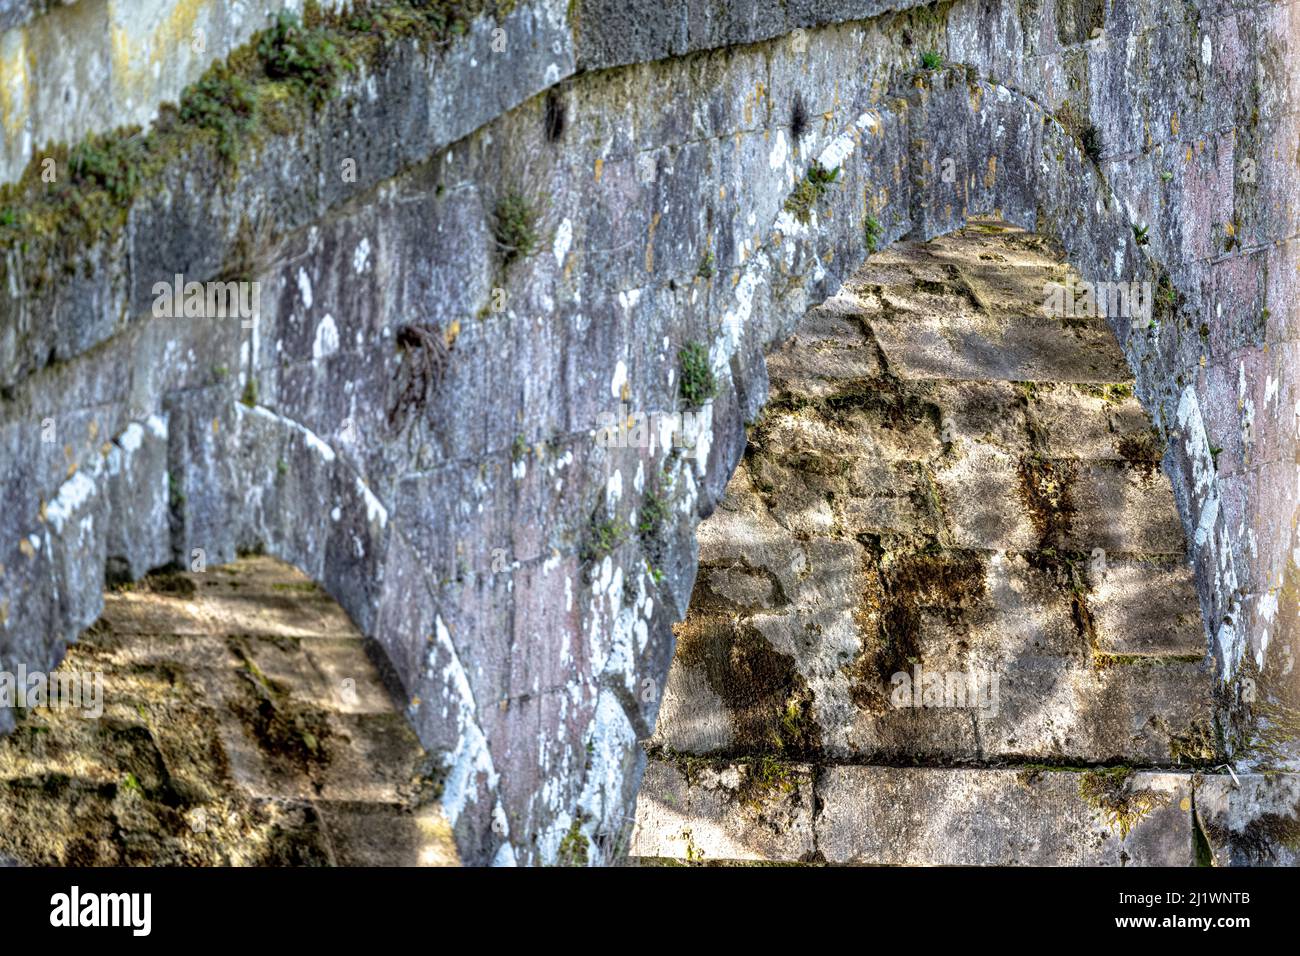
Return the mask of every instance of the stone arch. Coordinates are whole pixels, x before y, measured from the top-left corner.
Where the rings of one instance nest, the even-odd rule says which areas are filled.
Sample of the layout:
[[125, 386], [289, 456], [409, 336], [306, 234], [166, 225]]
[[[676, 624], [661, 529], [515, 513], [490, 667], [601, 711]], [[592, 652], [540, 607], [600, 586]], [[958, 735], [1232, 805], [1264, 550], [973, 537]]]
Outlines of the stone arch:
[[[166, 338], [168, 354], [191, 352], [152, 414], [104, 396], [94, 408], [57, 408], [63, 396], [84, 400], [87, 369], [72, 363], [46, 370], [18, 401], [44, 402], [35, 428], [21, 415], [8, 428], [11, 446], [43, 476], [67, 471], [49, 499], [33, 500], [34, 528], [16, 538], [6, 567], [3, 623], [8, 631], [29, 637], [4, 656], [8, 669], [53, 670], [77, 636], [99, 618], [105, 584], [133, 582], [158, 569], [204, 572], [247, 554], [266, 554], [302, 569], [338, 602], [368, 641], [383, 633], [375, 656], [388, 685], [414, 709], [419, 698], [405, 687], [411, 670], [426, 666], [454, 682], [459, 662], [444, 633], [436, 633], [417, 557], [389, 526], [387, 510], [347, 458], [355, 426], [346, 419], [331, 437], [336, 445], [256, 400], [258, 372], [228, 373], [256, 347], [256, 329], [191, 327], [177, 336], [159, 327], [176, 320], [158, 319], [123, 342], [112, 342], [88, 371], [92, 377], [129, 359], [142, 338]], [[440, 743], [448, 750], [468, 749], [489, 776], [492, 763], [470, 729], [455, 722]], [[196, 350], [213, 362], [211, 388], [185, 390]], [[456, 806], [455, 788], [475, 790], [482, 780], [448, 775], [449, 806]], [[465, 701], [452, 700], [441, 709], [454, 715]], [[90, 388], [113, 391], [107, 381], [91, 381]]]
[[[656, 727], [632, 852], [642, 857], [885, 864], [1194, 862], [1193, 774], [1221, 760], [1213, 665], [1179, 515], [1161, 463], [1166, 441], [1133, 394], [1133, 380], [1104, 311], [1145, 316], [1155, 291], [1125, 288], [1123, 300], [1099, 286], [1100, 315], [1050, 242], [999, 222], [974, 220], [966, 229], [925, 243], [905, 242], [874, 255], [767, 359], [773, 392], [718, 510], [699, 526], [700, 568]], [[1185, 812], [1145, 817], [1172, 798]], [[1121, 817], [1120, 838], [1107, 831], [1105, 811]]]

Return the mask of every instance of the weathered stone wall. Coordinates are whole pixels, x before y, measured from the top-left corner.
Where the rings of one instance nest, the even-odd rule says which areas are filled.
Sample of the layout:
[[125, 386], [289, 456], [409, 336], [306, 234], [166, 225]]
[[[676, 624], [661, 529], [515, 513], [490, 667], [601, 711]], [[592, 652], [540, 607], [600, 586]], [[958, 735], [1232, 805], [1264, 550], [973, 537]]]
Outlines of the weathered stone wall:
[[5, 132], [0, 157], [0, 182], [19, 178], [34, 152], [53, 142], [67, 142], [122, 126], [149, 124], [161, 102], [177, 100], [183, 88], [195, 81], [212, 61], [223, 59], [266, 25], [267, 13], [282, 9], [301, 10], [302, 0], [143, 2], [136, 0], [69, 0], [65, 3], [30, 0], [0, 0], [0, 103], [0, 127]]
[[[466, 862], [604, 861], [621, 851], [671, 651], [695, 572], [694, 523], [713, 508], [744, 446], [744, 426], [767, 396], [763, 356], [878, 243], [953, 230], [976, 211], [1059, 237], [1071, 262], [1088, 279], [1150, 280], [1168, 274], [1175, 299], [1149, 328], [1114, 322], [1142, 394], [1172, 440], [1166, 463], [1193, 550], [1206, 621], [1225, 677], [1295, 634], [1295, 87], [1285, 71], [1296, 7], [1275, 5], [957, 2], [890, 13], [879, 3], [470, 3], [461, 29], [385, 31], [339, 19], [326, 24], [356, 54], [326, 99], [285, 83], [259, 83], [261, 118], [228, 141], [167, 118], [137, 181], [88, 207], [54, 206], [38, 169], [43, 147], [24, 146], [24, 181], [0, 196], [0, 665], [48, 666], [99, 611], [105, 568], [132, 576], [200, 549], [210, 564], [258, 547], [304, 568], [375, 638], [409, 700], [408, 714], [426, 747], [445, 756], [444, 803]], [[680, 409], [678, 349], [704, 342], [719, 393], [703, 410], [687, 449], [601, 447], [599, 427], [610, 416]], [[248, 277], [261, 283], [261, 315], [249, 328], [236, 319], [154, 318], [154, 283]], [[539, 212], [537, 248], [525, 256], [501, 248], [501, 200], [518, 194]], [[840, 177], [816, 196], [804, 220], [785, 206], [815, 158]], [[445, 347], [413, 345], [405, 326], [428, 327]], [[941, 53], [942, 69], [921, 70], [921, 52]], [[160, 81], [139, 103], [171, 95]]]

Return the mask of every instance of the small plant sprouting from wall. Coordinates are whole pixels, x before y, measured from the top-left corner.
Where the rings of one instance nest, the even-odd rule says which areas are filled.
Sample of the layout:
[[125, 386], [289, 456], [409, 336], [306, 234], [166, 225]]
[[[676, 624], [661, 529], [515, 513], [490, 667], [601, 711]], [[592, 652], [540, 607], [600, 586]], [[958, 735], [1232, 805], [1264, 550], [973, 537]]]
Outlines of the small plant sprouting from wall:
[[169, 472], [167, 477], [169, 494], [169, 501], [171, 510], [178, 511], [183, 507], [186, 501], [186, 496], [181, 486], [175, 475]]
[[697, 277], [707, 280], [712, 278], [715, 273], [715, 259], [714, 254], [711, 250], [704, 253], [697, 271]]
[[504, 264], [508, 265], [517, 259], [531, 255], [537, 247], [540, 238], [538, 226], [540, 216], [534, 204], [518, 191], [511, 190], [502, 195], [496, 204], [492, 224], [494, 240], [502, 254]]
[[698, 342], [688, 342], [678, 353], [680, 368], [680, 392], [683, 400], [688, 408], [700, 407], [716, 395], [717, 383], [709, 361], [708, 351], [704, 345]]
[[272, 20], [271, 28], [262, 34], [258, 42], [257, 51], [268, 77], [292, 82], [306, 92], [318, 104], [329, 97], [339, 76], [349, 65], [327, 32], [322, 29], [305, 27], [296, 15], [287, 11], [280, 11]]
[[[385, 2], [371, 2], [342, 5], [355, 8], [351, 13], [335, 14], [332, 18], [339, 21], [350, 31], [362, 34], [407, 36], [412, 35], [426, 37], [439, 46], [445, 46], [455, 38], [469, 34], [471, 19], [479, 13], [485, 5], [481, 0], [392, 0]], [[495, 12], [499, 22], [513, 3], [506, 0], [498, 0]], [[330, 13], [322, 12], [319, 19], [331, 19]], [[310, 24], [315, 17], [304, 16]]]
[[921, 55], [921, 63], [923, 68], [927, 70], [937, 70], [943, 67], [943, 58], [941, 54], [934, 50], [926, 50]]
[[665, 471], [645, 493], [639, 509], [636, 529], [642, 545], [648, 570], [653, 580], [657, 583], [663, 578], [659, 565], [663, 562], [665, 550], [665, 530], [672, 520], [672, 509], [671, 497], [672, 477]]
[[580, 830], [582, 820], [575, 817], [570, 828], [561, 841], [558, 852], [557, 864], [561, 866], [584, 867], [588, 865], [589, 859], [589, 840]]
[[117, 203], [123, 203], [135, 193], [138, 184], [139, 170], [144, 164], [145, 149], [138, 127], [134, 127], [124, 135], [111, 134], [89, 138], [70, 150], [68, 164], [74, 181], [90, 184], [103, 190]]
[[1235, 248], [1240, 249], [1241, 245], [1241, 240], [1242, 224], [1239, 217], [1235, 217], [1232, 221], [1224, 224], [1224, 232], [1223, 249], [1225, 253], [1230, 252]]
[[598, 562], [613, 552], [627, 537], [631, 530], [625, 522], [617, 517], [611, 518], [605, 517], [602, 508], [598, 507], [592, 515], [587, 537], [581, 548], [580, 557], [583, 562], [589, 564]]
[[1080, 796], [1099, 810], [1108, 826], [1119, 831], [1122, 838], [1126, 838], [1133, 827], [1145, 816], [1165, 803], [1165, 797], [1149, 788], [1135, 789], [1132, 785], [1133, 768], [1127, 767], [1116, 767], [1086, 772], [1080, 776]]
[[865, 243], [868, 253], [874, 253], [878, 249], [880, 240], [883, 236], [883, 228], [879, 222], [874, 216], [868, 215], [866, 218], [864, 227], [865, 237]]
[[1134, 224], [1133, 229], [1136, 245], [1143, 246], [1147, 245], [1149, 241], [1148, 232], [1149, 227], [1144, 224], [1142, 225]]
[[234, 73], [224, 63], [217, 63], [200, 80], [185, 91], [180, 104], [180, 117], [182, 121], [216, 133], [219, 153], [227, 162], [234, 160], [238, 139], [251, 129], [256, 119], [257, 101], [253, 86], [244, 78]]
[[830, 186], [838, 182], [840, 174], [839, 166], [829, 170], [819, 162], [814, 161], [803, 178], [785, 201], [784, 208], [803, 224], [809, 223], [812, 211], [816, 204], [825, 194]]

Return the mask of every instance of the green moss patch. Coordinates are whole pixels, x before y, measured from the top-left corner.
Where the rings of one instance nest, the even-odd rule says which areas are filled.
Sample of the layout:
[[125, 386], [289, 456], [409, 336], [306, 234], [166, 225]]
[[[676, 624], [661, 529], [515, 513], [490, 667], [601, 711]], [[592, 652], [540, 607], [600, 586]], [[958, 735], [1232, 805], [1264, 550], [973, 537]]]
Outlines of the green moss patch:
[[609, 555], [627, 539], [631, 530], [626, 522], [619, 518], [609, 518], [603, 514], [603, 509], [599, 506], [592, 516], [587, 535], [580, 552], [580, 558], [585, 563], [597, 563]]
[[539, 225], [540, 215], [534, 203], [516, 191], [508, 191], [497, 201], [493, 217], [493, 236], [502, 256], [503, 264], [508, 265], [515, 260], [529, 256], [535, 251], [540, 240]]
[[864, 242], [868, 253], [874, 253], [878, 249], [880, 240], [883, 236], [883, 228], [879, 222], [874, 216], [867, 215], [864, 225]]
[[1080, 796], [1100, 811], [1107, 825], [1118, 830], [1122, 838], [1126, 838], [1136, 824], [1148, 814], [1167, 802], [1167, 797], [1150, 789], [1134, 789], [1132, 785], [1133, 769], [1128, 766], [1085, 772], [1080, 779]]
[[[694, 613], [677, 628], [677, 658], [682, 665], [700, 669], [728, 710], [732, 720], [734, 745], [738, 755], [766, 754], [792, 758], [812, 757], [821, 751], [820, 729], [813, 716], [813, 693], [795, 665], [794, 657], [777, 651], [751, 623], [735, 619], [733, 612], [721, 610], [709, 613]], [[708, 586], [701, 580], [696, 583], [697, 596], [692, 598], [692, 606], [697, 608], [700, 598], [707, 600], [699, 591]]]
[[590, 842], [580, 829], [582, 821], [580, 817], [573, 819], [571, 826], [561, 841], [559, 849], [557, 863], [562, 866], [578, 866], [583, 867], [588, 866]]
[[840, 168], [828, 169], [819, 162], [814, 161], [805, 175], [785, 201], [784, 208], [789, 212], [801, 223], [808, 224], [815, 206], [825, 194], [830, 186], [839, 181]]
[[319, 103], [329, 95], [342, 72], [349, 64], [330, 32], [320, 26], [305, 26], [293, 13], [281, 11], [272, 18], [272, 26], [258, 36], [257, 50], [267, 76], [272, 79], [289, 81], [312, 100]]
[[395, 41], [412, 39], [435, 46], [466, 32], [471, 19], [491, 7], [483, 0], [405, 0], [358, 4], [358, 10], [347, 14], [324, 12], [310, 0], [301, 19], [284, 12], [183, 91], [177, 105], [162, 104], [158, 119], [148, 131], [125, 126], [72, 145], [48, 143], [36, 151], [19, 181], [0, 186], [0, 251], [18, 249], [25, 257], [23, 273], [29, 294], [58, 281], [84, 261], [86, 247], [120, 235], [130, 207], [144, 196], [161, 193], [166, 187], [167, 171], [178, 162], [210, 150], [231, 166], [256, 149], [263, 136], [291, 134], [311, 124], [311, 115], [335, 94], [344, 73], [358, 65], [379, 66]]
[[716, 379], [712, 370], [707, 349], [701, 342], [689, 342], [679, 350], [678, 356], [680, 365], [679, 387], [682, 398], [688, 408], [696, 408], [715, 397], [717, 390]]

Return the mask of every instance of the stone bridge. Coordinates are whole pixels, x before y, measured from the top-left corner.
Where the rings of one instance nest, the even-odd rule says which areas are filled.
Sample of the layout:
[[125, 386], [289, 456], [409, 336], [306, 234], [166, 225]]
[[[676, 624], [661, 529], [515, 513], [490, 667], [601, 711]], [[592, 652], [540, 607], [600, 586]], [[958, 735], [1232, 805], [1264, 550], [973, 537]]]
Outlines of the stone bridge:
[[[1224, 762], [1288, 769], [1297, 702], [1291, 648], [1297, 625], [1297, 150], [1294, 4], [1075, 0], [1036, 2], [447, 0], [285, 7], [268, 25], [258, 4], [0, 0], [0, 124], [5, 128], [0, 230], [0, 668], [50, 669], [102, 612], [105, 586], [168, 565], [198, 572], [258, 551], [295, 565], [333, 597], [368, 641], [415, 734], [440, 767], [441, 806], [465, 863], [609, 862], [627, 852], [638, 786], [696, 571], [695, 525], [718, 505], [769, 394], [765, 356], [879, 248], [949, 234], [983, 213], [1052, 240], [1086, 281], [1149, 284], [1152, 317], [1108, 316], [1118, 351], [1166, 449], [1161, 464], [1186, 541]], [[629, 419], [638, 441], [610, 440], [608, 423]], [[671, 416], [690, 411], [676, 438]]]

